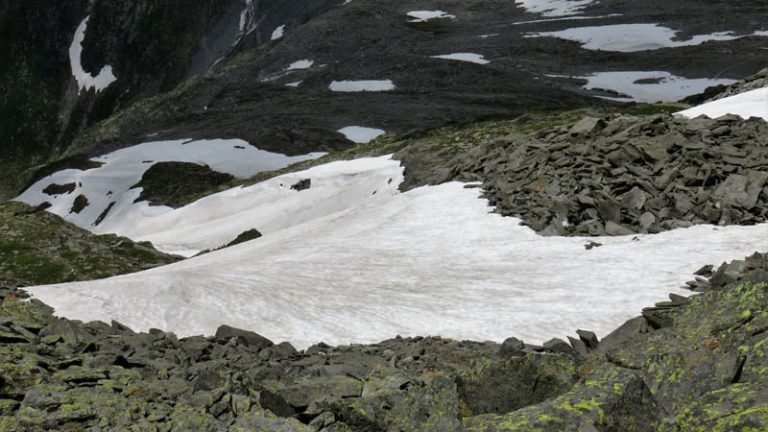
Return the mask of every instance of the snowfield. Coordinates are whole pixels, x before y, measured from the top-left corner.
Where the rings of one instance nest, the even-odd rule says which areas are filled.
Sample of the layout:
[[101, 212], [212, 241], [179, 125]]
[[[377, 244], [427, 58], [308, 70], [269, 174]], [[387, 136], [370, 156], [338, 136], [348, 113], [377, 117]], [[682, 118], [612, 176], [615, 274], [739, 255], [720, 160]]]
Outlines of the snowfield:
[[701, 115], [705, 115], [711, 118], [716, 118], [728, 114], [734, 114], [746, 119], [752, 117], [758, 117], [768, 120], [768, 88], [760, 88], [700, 105], [677, 113], [678, 115], [689, 118], [694, 118]]
[[[123, 225], [131, 225], [135, 220], [168, 212], [170, 208], [162, 206], [150, 206], [145, 202], [133, 203], [141, 194], [142, 188], [133, 188], [151, 166], [159, 162], [189, 162], [208, 166], [215, 171], [227, 173], [240, 178], [246, 178], [263, 171], [278, 169], [300, 161], [320, 157], [322, 152], [292, 157], [260, 150], [244, 141], [235, 139], [218, 140], [183, 140], [148, 142], [120, 150], [91, 160], [102, 163], [102, 166], [84, 171], [72, 169], [57, 172], [40, 180], [19, 196], [17, 200], [34, 206], [47, 202], [53, 204], [47, 210], [82, 228], [91, 230], [98, 233], [111, 232]], [[51, 184], [61, 185], [76, 184], [74, 192], [48, 196], [44, 191]], [[74, 201], [80, 194], [88, 199], [88, 205], [78, 213], [72, 212]], [[106, 217], [99, 224], [95, 223], [107, 209]]]
[[[330, 163], [214, 195], [180, 209], [158, 215], [133, 218], [116, 231], [139, 240], [151, 240], [164, 249], [194, 250], [227, 242], [246, 229], [256, 228], [265, 234], [262, 238], [150, 271], [103, 280], [29, 288], [30, 292], [68, 318], [86, 320], [117, 320], [138, 330], [158, 327], [184, 336], [213, 333], [221, 323], [252, 330], [276, 341], [288, 341], [300, 348], [322, 341], [332, 344], [369, 343], [396, 336], [437, 335], [460, 339], [501, 341], [512, 335], [533, 343], [573, 333], [577, 328], [594, 330], [601, 336], [655, 302], [665, 300], [668, 292], [687, 293], [676, 289], [702, 265], [734, 259], [768, 247], [768, 225], [745, 227], [700, 226], [653, 235], [605, 238], [563, 238], [539, 236], [515, 219], [494, 215], [478, 189], [456, 182], [399, 193], [398, 185], [403, 179], [403, 168], [387, 156]], [[311, 187], [300, 192], [289, 188], [302, 179], [311, 179]], [[584, 246], [590, 239], [605, 244], [588, 251]]]

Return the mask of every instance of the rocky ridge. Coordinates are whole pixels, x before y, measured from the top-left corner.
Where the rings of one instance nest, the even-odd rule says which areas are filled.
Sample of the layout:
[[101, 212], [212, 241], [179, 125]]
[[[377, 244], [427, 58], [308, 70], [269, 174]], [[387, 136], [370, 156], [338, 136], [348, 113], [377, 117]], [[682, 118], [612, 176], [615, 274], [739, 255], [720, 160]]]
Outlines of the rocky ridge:
[[764, 430], [768, 425], [768, 343], [768, 255], [759, 254], [723, 265], [711, 273], [703, 294], [689, 298], [675, 296], [648, 309], [599, 341], [593, 333], [579, 330], [579, 339], [553, 340], [536, 347], [511, 337], [502, 344], [428, 338], [392, 339], [378, 344], [331, 347], [321, 343], [299, 352], [287, 343], [276, 344], [255, 333], [222, 325], [213, 337], [179, 338], [159, 330], [137, 334], [119, 323], [84, 323], [55, 317], [51, 309], [37, 300], [21, 301], [22, 291], [0, 290], [0, 430], [41, 431], [45, 430], [226, 431], [563, 431], [700, 431]]
[[768, 124], [761, 119], [744, 120], [734, 115], [715, 119], [679, 119], [667, 114], [640, 116], [621, 114], [593, 114], [555, 126], [541, 125], [542, 120], [524, 116], [512, 122], [475, 125], [459, 131], [443, 131], [420, 138], [400, 141], [400, 150], [394, 155], [405, 165], [406, 179], [403, 189], [455, 180], [482, 183], [484, 194], [500, 214], [521, 218], [524, 224], [545, 235], [601, 236], [652, 233], [699, 224], [732, 225], [749, 225], [766, 222], [768, 203]]

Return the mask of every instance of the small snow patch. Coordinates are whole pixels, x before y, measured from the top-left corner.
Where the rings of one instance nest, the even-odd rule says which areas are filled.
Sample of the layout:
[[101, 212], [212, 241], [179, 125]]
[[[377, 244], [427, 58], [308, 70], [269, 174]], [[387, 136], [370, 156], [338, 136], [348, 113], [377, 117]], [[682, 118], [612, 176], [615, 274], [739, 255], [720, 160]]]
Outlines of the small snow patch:
[[274, 30], [271, 36], [271, 40], [273, 41], [281, 39], [284, 35], [285, 31], [285, 25], [281, 25]]
[[77, 82], [80, 91], [94, 89], [98, 92], [102, 91], [117, 80], [113, 72], [112, 66], [107, 65], [102, 68], [96, 76], [94, 76], [83, 69], [81, 62], [83, 49], [82, 44], [84, 40], [88, 22], [90, 17], [88, 15], [80, 24], [76, 30], [74, 38], [69, 49], [70, 63], [73, 75]]
[[490, 61], [486, 60], [483, 55], [472, 53], [454, 53], [452, 54], [433, 56], [433, 58], [460, 61], [467, 62], [484, 65], [490, 63]]
[[333, 81], [329, 86], [329, 90], [336, 92], [373, 92], [390, 91], [395, 89], [395, 86], [392, 80], [359, 80], [355, 81], [347, 80], [341, 81]]
[[299, 81], [287, 83], [285, 85], [286, 87], [297, 88], [303, 83], [303, 79], [302, 81]]
[[439, 10], [420, 10], [416, 11], [413, 11], [406, 13], [409, 18], [409, 22], [424, 22], [435, 19], [455, 19], [456, 17], [443, 11]]
[[338, 132], [343, 134], [349, 140], [356, 143], [367, 143], [384, 134], [385, 134], [385, 131], [380, 129], [357, 126], [350, 126], [338, 130]]
[[307, 69], [311, 68], [314, 64], [314, 60], [303, 59], [290, 64], [286, 70], [288, 71], [299, 70]]

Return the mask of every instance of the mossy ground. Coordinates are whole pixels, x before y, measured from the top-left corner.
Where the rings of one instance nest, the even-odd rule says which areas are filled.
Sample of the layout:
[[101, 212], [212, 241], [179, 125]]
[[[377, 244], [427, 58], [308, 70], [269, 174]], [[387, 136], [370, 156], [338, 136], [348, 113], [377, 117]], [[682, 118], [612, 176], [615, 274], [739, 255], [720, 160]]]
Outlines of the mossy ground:
[[97, 236], [71, 225], [59, 217], [44, 211], [36, 211], [22, 203], [8, 202], [0, 205], [0, 286], [16, 286], [48, 284], [79, 280], [97, 279], [140, 270], [176, 261], [180, 258], [160, 253], [147, 244], [137, 244], [128, 239], [110, 235]]

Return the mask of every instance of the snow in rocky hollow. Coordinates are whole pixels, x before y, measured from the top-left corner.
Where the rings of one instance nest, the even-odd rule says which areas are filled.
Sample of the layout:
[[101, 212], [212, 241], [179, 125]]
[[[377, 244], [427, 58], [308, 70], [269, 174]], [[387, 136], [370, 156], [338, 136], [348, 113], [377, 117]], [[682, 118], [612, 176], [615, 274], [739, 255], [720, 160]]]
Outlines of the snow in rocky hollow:
[[[321, 341], [332, 344], [367, 343], [399, 335], [439, 335], [451, 338], [500, 341], [513, 335], [535, 343], [585, 327], [603, 335], [650, 304], [662, 300], [684, 282], [699, 266], [740, 257], [768, 247], [768, 225], [733, 227], [698, 226], [654, 235], [589, 239], [541, 237], [515, 220], [494, 214], [478, 190], [456, 182], [399, 193], [397, 187], [404, 177], [400, 164], [385, 157], [331, 163], [279, 177], [249, 187], [231, 189], [165, 214], [137, 216], [114, 230], [137, 240], [151, 240], [162, 249], [193, 251], [221, 245], [246, 230], [256, 228], [265, 234], [263, 238], [161, 268], [105, 280], [30, 288], [31, 292], [66, 317], [85, 320], [117, 320], [142, 331], [156, 326], [182, 335], [211, 334], [221, 323], [251, 329], [277, 341], [288, 341], [300, 347]], [[305, 177], [313, 181], [310, 189], [298, 192], [289, 187]], [[605, 244], [588, 251], [583, 245], [590, 239]]]

